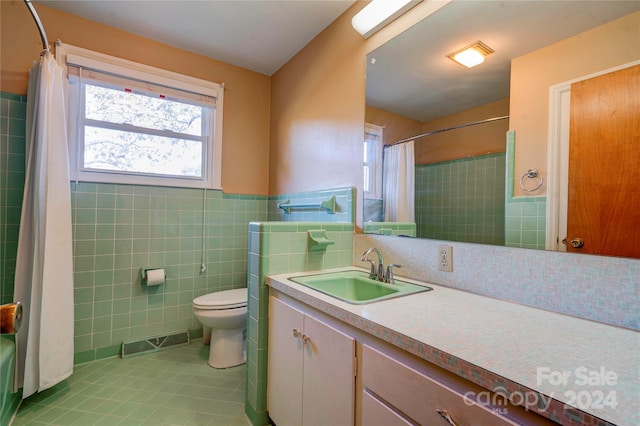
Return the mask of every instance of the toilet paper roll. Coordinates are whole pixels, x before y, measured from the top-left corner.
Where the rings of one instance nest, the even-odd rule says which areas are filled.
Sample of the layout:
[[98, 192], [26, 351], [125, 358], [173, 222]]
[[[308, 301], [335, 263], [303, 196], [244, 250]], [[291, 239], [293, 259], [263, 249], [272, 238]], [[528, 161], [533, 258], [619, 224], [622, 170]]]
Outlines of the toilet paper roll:
[[155, 286], [163, 284], [165, 279], [165, 273], [164, 269], [147, 269], [146, 272], [146, 282], [147, 286]]

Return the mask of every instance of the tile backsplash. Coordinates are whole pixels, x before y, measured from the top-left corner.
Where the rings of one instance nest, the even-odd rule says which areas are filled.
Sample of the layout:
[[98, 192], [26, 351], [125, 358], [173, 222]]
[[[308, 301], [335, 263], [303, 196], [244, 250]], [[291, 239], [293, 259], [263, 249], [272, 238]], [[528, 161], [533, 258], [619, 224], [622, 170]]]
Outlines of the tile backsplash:
[[640, 301], [639, 295], [640, 260], [634, 259], [609, 257], [473, 244], [444, 242], [453, 246], [453, 273], [438, 271], [437, 265], [438, 245], [444, 241], [402, 238], [365, 234], [359, 234], [354, 236], [354, 265], [366, 267], [359, 257], [367, 247], [376, 247], [382, 251], [386, 262], [403, 264], [403, 268], [397, 272], [397, 276], [405, 276], [461, 290], [614, 325], [640, 330]]

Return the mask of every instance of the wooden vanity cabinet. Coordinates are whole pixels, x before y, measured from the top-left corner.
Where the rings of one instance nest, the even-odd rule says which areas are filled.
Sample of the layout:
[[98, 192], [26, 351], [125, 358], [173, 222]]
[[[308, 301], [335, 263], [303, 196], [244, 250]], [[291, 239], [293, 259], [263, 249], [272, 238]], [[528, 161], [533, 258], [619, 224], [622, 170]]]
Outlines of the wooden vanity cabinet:
[[323, 321], [272, 296], [270, 300], [269, 331], [268, 381], [267, 400], [269, 415], [278, 426], [321, 425], [353, 425], [355, 420], [355, 339]]
[[[267, 407], [270, 417], [277, 426], [322, 425], [392, 426], [402, 425], [446, 426], [451, 424], [438, 412], [445, 410], [457, 426], [552, 425], [552, 421], [494, 396], [491, 392], [465, 379], [405, 351], [275, 291], [270, 297], [268, 361]], [[493, 400], [493, 405], [485, 404]]]
[[362, 369], [363, 397], [362, 424], [386, 426], [414, 424], [429, 425], [443, 425], [452, 424], [438, 412], [446, 413], [458, 425], [471, 425], [504, 426], [517, 424], [485, 407], [474, 402], [443, 383], [430, 377], [365, 344], [362, 351]]
[[[554, 422], [535, 413], [525, 411], [522, 407], [515, 406], [492, 392], [423, 360], [382, 342], [371, 340], [361, 345], [359, 353], [360, 371], [360, 424], [364, 426], [399, 426], [408, 425], [443, 426], [454, 424], [460, 426], [553, 425]], [[440, 412], [448, 414], [449, 422]]]

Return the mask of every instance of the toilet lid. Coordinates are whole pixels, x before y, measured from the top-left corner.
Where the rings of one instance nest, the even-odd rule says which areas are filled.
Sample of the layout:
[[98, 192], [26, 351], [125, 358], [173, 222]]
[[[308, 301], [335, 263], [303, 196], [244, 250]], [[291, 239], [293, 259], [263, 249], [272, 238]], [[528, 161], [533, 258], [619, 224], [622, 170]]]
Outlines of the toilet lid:
[[242, 288], [240, 289], [228, 290], [206, 294], [195, 298], [193, 301], [193, 307], [200, 309], [207, 309], [211, 310], [230, 309], [247, 306], [247, 288]]

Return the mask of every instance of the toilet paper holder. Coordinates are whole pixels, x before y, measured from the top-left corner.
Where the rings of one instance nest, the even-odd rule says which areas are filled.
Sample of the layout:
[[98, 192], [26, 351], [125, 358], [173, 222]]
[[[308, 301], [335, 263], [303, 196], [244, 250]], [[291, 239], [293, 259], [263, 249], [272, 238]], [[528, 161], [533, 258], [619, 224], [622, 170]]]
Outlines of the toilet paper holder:
[[163, 268], [141, 268], [141, 276], [142, 282], [149, 286], [154, 286], [163, 284], [166, 278], [166, 274]]

